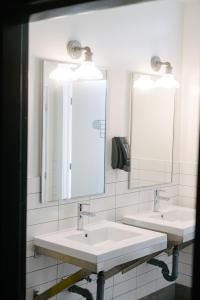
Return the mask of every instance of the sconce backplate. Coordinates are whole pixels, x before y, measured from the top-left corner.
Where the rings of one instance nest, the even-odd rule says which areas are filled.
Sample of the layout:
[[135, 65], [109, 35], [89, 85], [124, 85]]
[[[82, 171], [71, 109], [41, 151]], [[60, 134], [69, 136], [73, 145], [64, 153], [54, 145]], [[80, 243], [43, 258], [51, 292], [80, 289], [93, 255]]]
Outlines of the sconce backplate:
[[153, 56], [151, 59], [151, 66], [154, 71], [159, 71], [161, 67], [161, 61], [160, 57], [156, 56]]
[[67, 45], [67, 49], [68, 53], [69, 54], [71, 58], [75, 59], [79, 59], [80, 58], [82, 54], [82, 50], [80, 42], [76, 40], [70, 40]]

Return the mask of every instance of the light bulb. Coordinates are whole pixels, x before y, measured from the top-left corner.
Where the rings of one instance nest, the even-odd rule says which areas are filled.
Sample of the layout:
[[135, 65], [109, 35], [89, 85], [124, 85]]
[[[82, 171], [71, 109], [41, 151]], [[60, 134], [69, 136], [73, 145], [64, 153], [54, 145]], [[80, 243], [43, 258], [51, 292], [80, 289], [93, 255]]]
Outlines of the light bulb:
[[180, 86], [177, 80], [175, 79], [173, 74], [167, 73], [165, 74], [161, 77], [161, 78], [157, 80], [156, 85], [157, 87], [166, 88], [176, 88], [176, 89], [180, 87]]
[[102, 73], [95, 65], [93, 61], [84, 61], [81, 66], [75, 71], [75, 75], [77, 79], [90, 80], [96, 80], [104, 78]]
[[49, 78], [57, 81], [64, 82], [68, 81], [72, 81], [76, 79], [74, 72], [72, 70], [68, 65], [64, 64], [58, 64], [58, 66], [49, 74]]
[[138, 79], [134, 81], [134, 88], [140, 89], [143, 90], [147, 90], [155, 87], [155, 82], [147, 75], [141, 75]]

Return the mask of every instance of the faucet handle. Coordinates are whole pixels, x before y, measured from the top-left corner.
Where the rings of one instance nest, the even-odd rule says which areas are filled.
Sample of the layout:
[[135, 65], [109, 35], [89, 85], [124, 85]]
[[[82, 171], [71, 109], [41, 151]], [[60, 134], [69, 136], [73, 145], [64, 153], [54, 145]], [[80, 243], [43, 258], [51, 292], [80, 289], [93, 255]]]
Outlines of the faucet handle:
[[82, 206], [90, 206], [90, 203], [79, 202], [78, 204], [78, 208], [81, 212], [82, 210]]
[[162, 192], [165, 192], [165, 190], [160, 189], [156, 189], [155, 192], [156, 195], [158, 195]]

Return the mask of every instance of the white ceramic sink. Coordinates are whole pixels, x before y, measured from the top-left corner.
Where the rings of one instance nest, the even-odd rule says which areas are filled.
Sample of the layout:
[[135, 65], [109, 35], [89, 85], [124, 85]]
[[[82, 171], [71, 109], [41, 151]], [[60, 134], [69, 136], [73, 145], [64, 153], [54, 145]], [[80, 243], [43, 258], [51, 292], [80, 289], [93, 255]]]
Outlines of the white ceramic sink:
[[140, 233], [135, 233], [121, 229], [116, 228], [109, 226], [111, 227], [106, 227], [97, 229], [95, 230], [87, 231], [87, 233], [83, 232], [79, 234], [74, 234], [68, 237], [69, 240], [76, 241], [85, 244], [94, 246], [96, 249], [108, 246], [112, 243], [119, 242], [127, 239], [131, 239], [140, 235]]
[[172, 205], [166, 208], [165, 208], [159, 212], [152, 212], [152, 211], [141, 214], [133, 215], [126, 215], [123, 219], [123, 223], [144, 228], [161, 232], [168, 234], [168, 241], [181, 242], [185, 242], [194, 239], [195, 223], [195, 210], [193, 209]]
[[98, 271], [107, 270], [115, 266], [147, 255], [167, 248], [167, 238], [166, 234], [159, 233], [139, 228], [113, 222], [103, 221], [98, 223], [85, 226], [85, 231], [79, 231], [75, 229], [59, 231], [44, 235], [35, 237], [34, 244], [39, 247], [59, 253], [63, 255], [69, 256], [82, 261], [92, 264], [93, 271], [100, 272]]

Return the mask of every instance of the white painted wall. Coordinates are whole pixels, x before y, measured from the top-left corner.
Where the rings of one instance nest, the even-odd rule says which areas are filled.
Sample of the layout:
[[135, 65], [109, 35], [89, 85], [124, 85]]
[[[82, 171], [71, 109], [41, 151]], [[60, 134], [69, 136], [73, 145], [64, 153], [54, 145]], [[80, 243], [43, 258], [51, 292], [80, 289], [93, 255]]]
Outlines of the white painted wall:
[[[195, 207], [196, 201], [196, 191], [197, 169], [198, 154], [199, 132], [199, 115], [200, 81], [200, 18], [199, 14], [200, 10], [200, 0], [190, 1], [184, 6], [184, 20], [183, 43], [182, 61], [181, 108], [180, 153], [180, 174], [179, 197], [179, 204], [184, 206]], [[180, 275], [178, 281], [178, 283], [191, 287], [191, 281], [193, 254], [193, 247], [189, 247], [181, 252], [180, 259]]]
[[181, 127], [180, 158], [181, 165], [180, 192], [180, 203], [191, 207], [195, 207], [196, 185], [196, 172], [198, 156], [199, 128], [199, 109], [200, 87], [200, 19], [199, 15], [200, 7], [200, 1], [197, 1], [192, 4], [185, 5], [184, 14], [184, 26], [182, 64], [182, 83], [181, 106]]
[[129, 104], [128, 96], [129, 92], [128, 81], [129, 71], [151, 72], [150, 63], [151, 56], [155, 54], [159, 54], [161, 58], [170, 60], [174, 67], [174, 71], [178, 76], [180, 72], [181, 58], [182, 14], [181, 4], [173, 0], [167, 1], [160, 1], [108, 10], [87, 14], [78, 15], [32, 23], [30, 27], [29, 95], [29, 129], [29, 135], [28, 176], [32, 177], [40, 175], [40, 155], [41, 145], [40, 141], [41, 123], [41, 108], [40, 85], [39, 66], [40, 68], [39, 58], [46, 58], [58, 60], [70, 60], [66, 50], [66, 45], [69, 39], [79, 39], [83, 45], [89, 45], [93, 50], [96, 63], [108, 69], [109, 87], [108, 122], [108, 138], [115, 135], [128, 136], [128, 126]]
[[[167, 59], [172, 62], [175, 74], [180, 78], [182, 56], [183, 4], [172, 0], [165, 0], [108, 10], [38, 22], [30, 24], [30, 49], [29, 88], [29, 129], [28, 152], [28, 209], [27, 232], [27, 299], [32, 299], [33, 288], [37, 288], [41, 291], [54, 284], [57, 279], [70, 274], [76, 269], [72, 266], [60, 263], [52, 259], [43, 257], [33, 258], [33, 235], [44, 233], [69, 227], [76, 226], [77, 214], [77, 200], [63, 201], [55, 201], [45, 204], [39, 204], [40, 195], [39, 182], [41, 159], [42, 106], [40, 92], [41, 94], [40, 58], [60, 60], [69, 60], [66, 50], [66, 44], [69, 39], [79, 39], [82, 44], [91, 46], [94, 52], [94, 58], [98, 64], [108, 69], [107, 131], [106, 186], [106, 193], [100, 197], [85, 198], [91, 205], [91, 210], [95, 210], [97, 214], [95, 220], [104, 219], [120, 221], [126, 212], [139, 212], [152, 208], [153, 194], [153, 189], [129, 190], [126, 172], [114, 171], [110, 168], [110, 152], [111, 138], [115, 135], [128, 135], [129, 97], [128, 75], [130, 71], [151, 72], [149, 62], [152, 55], [159, 54], [163, 59]], [[162, 279], [160, 271], [151, 266], [143, 265], [124, 275], [118, 275], [106, 282], [106, 299], [138, 299], [163, 287], [168, 283]], [[190, 11], [186, 10], [185, 26], [184, 45], [190, 47], [187, 43], [192, 39], [193, 45], [191, 49], [193, 55], [197, 57], [198, 50], [194, 49], [195, 41], [198, 37], [194, 36], [190, 37], [191, 29], [189, 23], [196, 24], [197, 20], [192, 14], [196, 15], [197, 7]], [[186, 121], [187, 127], [187, 140], [182, 133], [181, 143], [185, 150], [181, 154], [182, 160], [193, 162], [197, 160], [190, 158], [196, 156], [196, 151], [189, 152], [189, 148], [184, 146], [190, 141], [193, 148], [195, 149], [197, 134], [189, 134], [191, 128]], [[177, 201], [179, 192], [179, 169], [176, 169], [173, 178], [173, 184], [164, 187], [173, 201]], [[180, 112], [178, 108], [176, 118], [175, 147], [175, 159], [178, 160], [180, 155], [179, 142], [180, 133], [179, 122]], [[185, 110], [184, 101], [182, 107], [182, 119], [192, 115], [192, 109], [190, 105]], [[66, 292], [59, 295], [56, 299], [78, 299]], [[95, 291], [95, 281], [89, 284], [80, 283]], [[198, 116], [196, 116], [192, 129], [197, 130]], [[197, 97], [191, 102], [197, 106]], [[171, 258], [163, 257], [166, 261], [170, 262]], [[185, 51], [182, 57], [187, 57]], [[180, 103], [177, 99], [177, 109]], [[185, 130], [182, 123], [182, 132]]]

